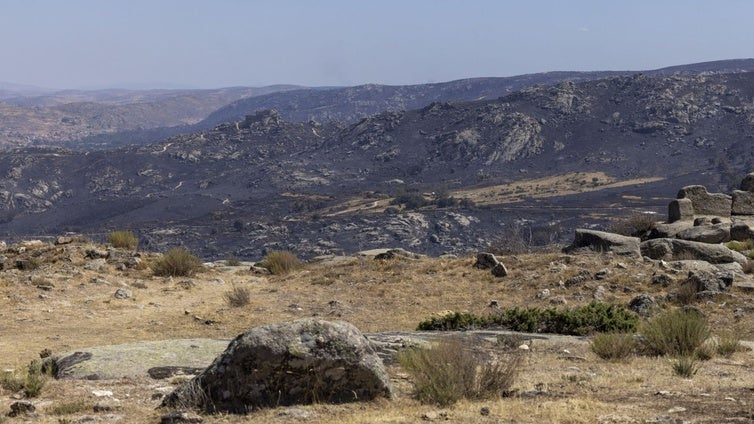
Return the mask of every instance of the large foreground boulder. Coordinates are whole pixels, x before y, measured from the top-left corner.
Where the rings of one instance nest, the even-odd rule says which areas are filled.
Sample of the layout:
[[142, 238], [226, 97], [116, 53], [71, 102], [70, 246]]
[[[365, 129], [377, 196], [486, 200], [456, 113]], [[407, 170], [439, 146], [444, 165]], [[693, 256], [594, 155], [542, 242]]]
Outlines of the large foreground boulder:
[[660, 238], [662, 239], [652, 239], [641, 243], [641, 254], [650, 258], [658, 260], [676, 260], [689, 259], [700, 260], [715, 264], [735, 262], [742, 264], [747, 263], [747, 258], [743, 255], [730, 249], [723, 245], [719, 244], [710, 244], [678, 239]]
[[320, 402], [336, 403], [370, 399], [391, 395], [389, 378], [383, 364], [364, 335], [354, 326], [345, 322], [331, 322], [314, 319], [303, 319], [288, 323], [278, 323], [252, 329], [234, 339], [225, 351], [203, 372], [179, 387], [163, 401], [163, 407], [195, 407], [210, 412], [245, 413], [256, 408]]
[[686, 229], [677, 233], [676, 237], [680, 239], [705, 243], [714, 244], [730, 241], [731, 239], [731, 225], [726, 223], [719, 224], [695, 226]]
[[636, 237], [632, 237], [611, 233], [599, 231], [583, 229], [576, 229], [573, 243], [563, 250], [567, 253], [576, 253], [584, 251], [609, 252], [614, 252], [614, 254], [641, 257], [640, 248], [640, 239]]

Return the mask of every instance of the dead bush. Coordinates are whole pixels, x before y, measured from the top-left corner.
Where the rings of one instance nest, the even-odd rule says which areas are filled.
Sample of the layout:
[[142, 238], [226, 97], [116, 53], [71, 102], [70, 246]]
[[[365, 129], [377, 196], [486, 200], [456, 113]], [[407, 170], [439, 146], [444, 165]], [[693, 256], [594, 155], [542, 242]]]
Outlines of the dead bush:
[[184, 248], [173, 248], [151, 264], [151, 268], [155, 276], [191, 276], [201, 269], [203, 265], [200, 259]]

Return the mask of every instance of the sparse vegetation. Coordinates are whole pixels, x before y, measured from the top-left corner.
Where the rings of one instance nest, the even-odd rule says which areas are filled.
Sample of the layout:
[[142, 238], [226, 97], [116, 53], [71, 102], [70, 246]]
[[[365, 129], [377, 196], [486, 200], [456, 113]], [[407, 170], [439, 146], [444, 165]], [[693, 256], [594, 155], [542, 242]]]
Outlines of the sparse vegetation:
[[108, 234], [108, 243], [112, 245], [113, 247], [126, 249], [135, 250], [138, 244], [138, 238], [133, 232], [129, 231], [116, 231]]
[[596, 333], [592, 341], [591, 348], [594, 353], [602, 359], [611, 360], [623, 360], [635, 354], [637, 349], [637, 343], [632, 333]]
[[228, 291], [224, 294], [224, 297], [229, 306], [234, 307], [241, 307], [246, 305], [250, 303], [251, 298], [251, 294], [249, 289], [245, 287], [234, 285], [232, 289]]
[[50, 409], [50, 413], [53, 415], [68, 415], [80, 413], [92, 409], [93, 405], [87, 401], [81, 400], [74, 400], [74, 401], [57, 404]]
[[487, 399], [505, 395], [513, 383], [520, 365], [520, 355], [515, 354], [503, 359], [490, 359], [470, 350], [461, 340], [453, 339], [440, 342], [430, 348], [411, 348], [399, 353], [398, 363], [410, 373], [414, 381], [416, 397], [422, 402], [445, 406], [451, 405], [462, 399]]
[[281, 275], [286, 274], [300, 267], [302, 263], [294, 254], [288, 251], [273, 251], [268, 253], [258, 265], [267, 269], [274, 275]]
[[665, 355], [692, 356], [695, 352], [709, 337], [709, 331], [706, 319], [702, 314], [695, 310], [682, 308], [668, 311], [656, 316], [646, 323], [642, 331], [645, 341], [645, 348], [648, 353], [662, 356]]
[[201, 269], [203, 265], [200, 259], [184, 248], [172, 248], [151, 264], [151, 268], [154, 274], [158, 276], [191, 276]]
[[240, 266], [241, 264], [241, 260], [234, 256], [229, 256], [225, 261], [226, 265], [229, 266]]
[[43, 371], [43, 366], [42, 361], [36, 360], [31, 363], [21, 371], [6, 371], [0, 372], [0, 387], [9, 392], [14, 393], [22, 391], [25, 397], [29, 398], [33, 398], [40, 395], [49, 377], [49, 373]]
[[416, 329], [423, 331], [442, 330], [440, 331], [480, 328], [489, 328], [500, 327], [522, 332], [528, 332], [551, 333], [573, 335], [584, 335], [596, 332], [634, 332], [638, 323], [638, 316], [619, 305], [612, 305], [596, 302], [574, 309], [564, 309], [550, 308], [546, 309], [534, 308], [515, 308], [485, 316], [479, 316], [469, 313], [453, 312], [440, 317], [435, 317], [420, 323]]
[[729, 332], [722, 335], [719, 335], [716, 340], [716, 350], [717, 354], [727, 358], [731, 357], [735, 353], [744, 349], [740, 342], [739, 338], [732, 333]]
[[744, 241], [739, 241], [733, 240], [726, 243], [726, 247], [732, 250], [739, 252], [744, 252], [750, 250], [754, 250], [754, 240], [749, 239]]

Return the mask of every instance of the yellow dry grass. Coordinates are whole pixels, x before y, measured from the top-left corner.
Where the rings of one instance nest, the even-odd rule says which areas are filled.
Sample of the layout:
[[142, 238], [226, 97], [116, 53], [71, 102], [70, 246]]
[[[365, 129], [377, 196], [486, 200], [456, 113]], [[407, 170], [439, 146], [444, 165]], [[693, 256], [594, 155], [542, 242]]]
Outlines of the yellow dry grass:
[[[0, 275], [0, 314], [2, 333], [0, 340], [0, 369], [23, 367], [43, 349], [61, 352], [98, 345], [181, 338], [231, 338], [252, 327], [274, 322], [314, 316], [351, 322], [365, 332], [412, 331], [419, 321], [447, 310], [469, 311], [481, 314], [489, 311], [493, 299], [503, 309], [521, 305], [549, 307], [552, 296], [563, 296], [570, 307], [588, 303], [599, 285], [605, 289], [604, 301], [624, 304], [643, 290], [662, 296], [667, 289], [649, 284], [653, 273], [662, 271], [654, 264], [606, 255], [567, 256], [556, 252], [502, 257], [511, 274], [500, 280], [488, 272], [472, 268], [473, 258], [376, 261], [365, 257], [349, 264], [310, 264], [283, 276], [259, 276], [241, 268], [211, 268], [191, 278], [154, 278], [148, 269], [117, 271], [110, 265], [102, 271], [84, 270], [86, 245], [38, 246], [29, 249], [41, 252], [42, 266], [35, 271], [5, 270]], [[590, 351], [587, 339], [557, 338], [549, 341], [533, 340], [514, 388], [519, 396], [484, 402], [463, 402], [445, 410], [413, 401], [409, 377], [396, 365], [388, 369], [398, 393], [395, 399], [344, 405], [314, 405], [263, 410], [247, 416], [204, 416], [204, 423], [278, 423], [294, 421], [302, 410], [310, 423], [409, 423], [430, 420], [475, 423], [515, 422], [520, 423], [620, 423], [643, 422], [662, 416], [697, 422], [720, 422], [729, 417], [754, 417], [754, 357], [751, 352], [737, 352], [730, 359], [717, 357], [705, 363], [692, 381], [673, 376], [669, 359], [640, 357], [617, 363], [600, 360]], [[89, 411], [59, 417], [50, 413], [56, 405], [79, 400], [93, 404], [100, 400], [92, 394], [92, 390], [111, 390], [122, 406], [113, 413], [130, 422], [158, 422], [161, 413], [151, 395], [170, 389], [172, 380], [158, 381], [146, 377], [109, 381], [51, 381], [35, 401], [42, 415], [35, 422], [58, 423], [60, 418], [74, 420], [81, 416], [102, 414]], [[738, 319], [732, 310], [754, 308], [750, 294], [734, 288], [734, 297], [699, 304], [715, 330], [733, 330], [743, 339], [754, 340], [754, 320], [749, 313]], [[605, 280], [591, 280], [566, 290], [559, 284], [584, 269], [591, 273], [606, 268], [611, 271]], [[248, 288], [251, 294], [250, 305], [229, 308], [223, 294], [235, 286]], [[129, 300], [116, 300], [112, 294], [120, 286], [128, 286], [134, 295]], [[0, 392], [0, 413], [8, 412], [12, 394]], [[48, 292], [31, 283], [45, 280], [55, 286]], [[536, 295], [546, 288], [552, 292], [551, 298], [539, 299]], [[482, 407], [489, 409], [489, 415], [480, 414]]]

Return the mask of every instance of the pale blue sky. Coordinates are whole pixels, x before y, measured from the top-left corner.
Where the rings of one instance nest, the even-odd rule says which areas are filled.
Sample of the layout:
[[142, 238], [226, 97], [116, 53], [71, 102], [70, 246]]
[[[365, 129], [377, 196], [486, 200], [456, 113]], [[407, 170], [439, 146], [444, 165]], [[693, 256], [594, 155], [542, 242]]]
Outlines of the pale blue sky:
[[0, 81], [59, 88], [81, 88], [127, 86], [185, 86], [201, 88], [241, 85], [297, 84], [314, 86], [370, 83], [399, 84], [434, 82], [481, 76], [506, 76], [556, 70], [641, 70], [711, 60], [754, 57], [754, 0], [516, 0], [97, 0], [0, 0]]

